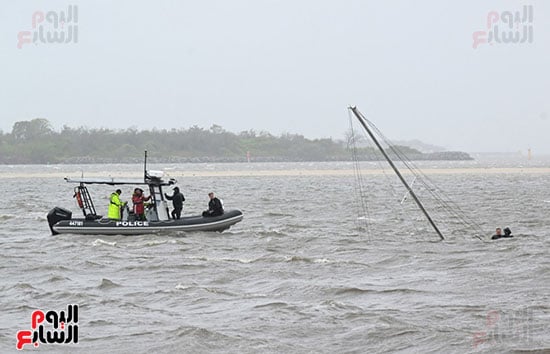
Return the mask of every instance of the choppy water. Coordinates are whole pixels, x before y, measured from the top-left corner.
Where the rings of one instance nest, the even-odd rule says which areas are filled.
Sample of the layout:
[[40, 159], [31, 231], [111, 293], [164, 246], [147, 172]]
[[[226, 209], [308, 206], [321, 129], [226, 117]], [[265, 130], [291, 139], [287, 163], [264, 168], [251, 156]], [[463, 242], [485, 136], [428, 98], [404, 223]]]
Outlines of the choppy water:
[[[0, 309], [0, 353], [15, 352], [16, 331], [30, 328], [30, 316], [33, 309], [62, 310], [69, 304], [80, 305], [78, 345], [41, 345], [36, 352], [205, 352], [224, 353], [275, 352], [279, 353], [312, 352], [328, 353], [429, 352], [437, 353], [550, 351], [550, 271], [548, 230], [550, 226], [550, 174], [520, 174], [432, 175], [434, 181], [469, 212], [487, 233], [485, 242], [472, 238], [467, 231], [451, 233], [446, 241], [438, 242], [435, 235], [395, 213], [387, 205], [397, 199], [386, 189], [384, 176], [369, 176], [371, 211], [371, 232], [361, 229], [354, 203], [354, 177], [342, 176], [185, 177], [179, 180], [187, 199], [185, 212], [201, 211], [207, 203], [206, 192], [213, 188], [228, 206], [243, 209], [246, 219], [225, 233], [178, 233], [148, 237], [50, 235], [45, 216], [54, 204], [75, 209], [71, 186], [57, 178], [0, 178], [0, 248]], [[134, 171], [140, 166], [1, 166], [0, 170], [29, 173], [57, 168], [63, 171], [112, 169]], [[261, 164], [262, 169], [350, 168], [350, 164]], [[511, 240], [487, 241], [495, 226], [510, 226], [517, 236]], [[193, 169], [244, 170], [258, 168], [253, 165], [226, 164], [222, 165], [192, 165]], [[104, 204], [111, 188], [97, 187], [94, 194], [98, 208]], [[429, 164], [440, 167], [476, 167], [480, 162]]]

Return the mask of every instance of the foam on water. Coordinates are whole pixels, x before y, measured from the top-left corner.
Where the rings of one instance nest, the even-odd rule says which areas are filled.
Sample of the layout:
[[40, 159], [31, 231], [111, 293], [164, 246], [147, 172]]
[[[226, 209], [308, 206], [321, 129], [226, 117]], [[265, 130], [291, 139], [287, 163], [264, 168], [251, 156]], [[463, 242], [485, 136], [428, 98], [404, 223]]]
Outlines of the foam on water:
[[98, 246], [102, 246], [106, 245], [107, 246], [111, 246], [113, 247], [117, 245], [117, 242], [115, 241], [106, 241], [102, 239], [95, 239], [92, 244], [94, 247]]

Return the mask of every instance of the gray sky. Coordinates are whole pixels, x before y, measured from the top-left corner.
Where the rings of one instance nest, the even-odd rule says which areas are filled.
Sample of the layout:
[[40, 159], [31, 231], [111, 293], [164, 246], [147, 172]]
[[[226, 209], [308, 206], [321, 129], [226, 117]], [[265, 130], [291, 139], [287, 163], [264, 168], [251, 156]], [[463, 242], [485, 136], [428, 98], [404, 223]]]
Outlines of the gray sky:
[[[529, 146], [536, 153], [550, 153], [550, 6], [550, 2], [539, 0], [529, 2], [496, 0], [442, 1], [278, 0], [184, 1], [3, 1], [0, 7], [0, 130], [10, 132], [14, 122], [39, 117], [49, 119], [57, 130], [65, 124], [71, 126], [125, 128], [134, 126], [140, 129], [220, 125], [231, 131], [249, 130], [298, 133], [310, 137], [342, 138], [348, 127], [347, 105], [354, 104], [391, 139], [419, 139], [425, 142], [467, 151], [526, 151]], [[522, 11], [522, 5], [533, 5], [533, 43], [484, 43], [473, 49], [472, 32], [487, 30], [488, 12]], [[76, 43], [26, 43], [18, 50], [18, 32], [28, 31], [33, 35], [32, 20], [34, 12], [67, 12], [70, 4], [78, 6], [78, 38]], [[38, 20], [47, 31], [53, 30], [52, 23]]]

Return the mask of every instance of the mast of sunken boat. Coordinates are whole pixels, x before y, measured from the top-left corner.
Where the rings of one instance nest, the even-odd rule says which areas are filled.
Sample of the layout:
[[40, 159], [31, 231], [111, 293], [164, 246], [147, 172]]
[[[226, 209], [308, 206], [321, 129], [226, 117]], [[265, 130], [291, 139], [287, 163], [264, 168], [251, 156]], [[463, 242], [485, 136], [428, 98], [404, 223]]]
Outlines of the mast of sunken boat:
[[442, 241], [444, 238], [437, 226], [424, 207], [421, 202], [412, 189], [403, 177], [400, 172], [380, 144], [371, 130], [368, 126], [366, 118], [358, 110], [355, 106], [351, 107], [351, 105], [349, 108], [355, 116], [366, 131], [377, 147], [385, 158], [407, 190], [411, 195], [418, 206], [426, 217], [428, 221]]

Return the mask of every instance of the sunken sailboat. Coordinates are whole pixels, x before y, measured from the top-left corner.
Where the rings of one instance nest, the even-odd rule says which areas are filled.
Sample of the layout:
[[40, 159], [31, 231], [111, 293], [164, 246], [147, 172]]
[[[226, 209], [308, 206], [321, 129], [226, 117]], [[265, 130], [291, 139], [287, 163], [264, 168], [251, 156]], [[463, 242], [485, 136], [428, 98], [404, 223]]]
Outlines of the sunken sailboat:
[[[401, 162], [408, 168], [408, 172], [412, 173], [414, 177], [413, 183], [418, 180], [421, 185], [423, 185], [434, 201], [438, 203], [438, 210], [445, 210], [453, 221], [473, 231], [474, 237], [479, 238], [483, 232], [479, 226], [468, 218], [460, 208], [447, 197], [420, 171], [394, 146], [387, 141], [379, 130], [354, 106], [348, 108], [353, 114], [376, 147], [395, 173], [401, 183], [405, 188], [407, 193], [400, 203], [404, 202], [408, 194], [410, 195], [440, 240], [445, 240], [443, 233], [434, 220], [415, 191], [403, 176], [403, 175], [382, 145], [376, 135], [380, 136], [389, 147], [391, 154], [397, 157], [401, 158]], [[357, 159], [355, 156], [355, 161], [358, 167]]]

